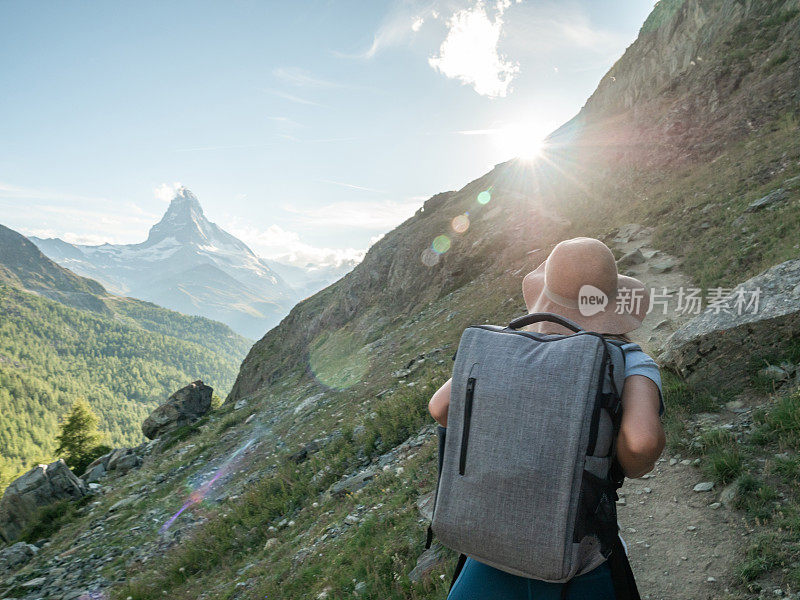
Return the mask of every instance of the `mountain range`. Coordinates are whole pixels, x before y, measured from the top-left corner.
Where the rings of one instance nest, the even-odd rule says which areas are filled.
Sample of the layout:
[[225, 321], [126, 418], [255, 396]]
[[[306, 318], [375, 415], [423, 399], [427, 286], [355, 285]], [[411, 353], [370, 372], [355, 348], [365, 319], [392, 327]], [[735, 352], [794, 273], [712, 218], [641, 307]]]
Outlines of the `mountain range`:
[[[224, 404], [166, 450], [148, 455], [140, 471], [102, 480], [102, 492], [10, 580], [4, 595], [22, 598], [75, 597], [83, 591], [139, 600], [248, 598], [389, 598], [409, 600], [446, 597], [456, 555], [436, 543], [424, 552], [425, 529], [435, 502], [437, 437], [427, 407], [430, 396], [452, 373], [452, 356], [464, 327], [488, 322], [502, 324], [526, 312], [519, 284], [559, 240], [583, 234], [612, 242], [624, 232], [647, 230], [654, 250], [677, 258], [672, 271], [699, 288], [730, 287], [798, 254], [800, 234], [800, 152], [800, 4], [796, 1], [660, 0], [634, 42], [608, 72], [577, 116], [551, 135], [540, 159], [505, 161], [460, 189], [433, 195], [417, 213], [373, 245], [362, 262], [343, 278], [303, 301], [252, 347]], [[716, 379], [697, 389], [664, 370], [665, 425], [669, 454], [651, 479], [628, 482], [617, 505], [642, 596], [675, 600], [795, 596], [800, 577], [799, 397], [739, 365], [754, 382], [734, 399], [721, 393]], [[676, 323], [654, 310], [643, 329], [673, 331]], [[798, 362], [796, 329], [773, 325], [793, 348], [789, 368]], [[648, 252], [645, 285], [656, 285]], [[647, 349], [651, 340], [634, 336]]]
[[225, 323], [238, 333], [252, 339], [258, 339], [281, 319], [297, 301], [326, 286], [343, 274], [342, 270], [310, 270], [272, 263], [258, 257], [246, 244], [207, 219], [196, 196], [186, 188], [179, 188], [161, 220], [151, 228], [146, 241], [136, 244], [116, 245], [107, 243], [99, 246], [71, 244], [57, 238], [29, 238], [51, 259], [79, 274], [97, 280], [113, 293], [139, 298], [190, 315], [199, 315]]

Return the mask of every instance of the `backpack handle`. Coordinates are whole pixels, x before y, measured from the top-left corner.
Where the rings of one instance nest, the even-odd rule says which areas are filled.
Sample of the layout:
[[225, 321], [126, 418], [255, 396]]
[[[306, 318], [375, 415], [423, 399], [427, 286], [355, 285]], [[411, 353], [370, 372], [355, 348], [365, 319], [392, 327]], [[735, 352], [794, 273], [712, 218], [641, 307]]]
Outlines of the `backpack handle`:
[[510, 322], [508, 328], [513, 330], [518, 329], [531, 324], [544, 321], [558, 324], [576, 333], [584, 330], [578, 324], [562, 316], [552, 313], [543, 312], [541, 313], [532, 313], [517, 318]]

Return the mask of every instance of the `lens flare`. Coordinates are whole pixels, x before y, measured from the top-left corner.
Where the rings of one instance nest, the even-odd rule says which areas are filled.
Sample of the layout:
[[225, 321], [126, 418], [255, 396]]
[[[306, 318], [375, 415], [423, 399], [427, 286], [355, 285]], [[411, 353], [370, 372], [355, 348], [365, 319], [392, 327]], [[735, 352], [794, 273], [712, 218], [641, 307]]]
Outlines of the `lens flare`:
[[342, 329], [329, 334], [323, 334], [319, 336], [310, 344], [308, 362], [310, 368], [318, 382], [332, 389], [345, 390], [362, 381], [369, 369], [370, 361], [370, 354], [362, 337], [355, 333]]
[[421, 254], [421, 262], [428, 267], [432, 267], [439, 263], [440, 255], [430, 248], [425, 248]]
[[433, 251], [439, 254], [443, 254], [449, 250], [451, 245], [451, 241], [449, 237], [445, 235], [439, 235], [434, 239], [432, 243], [432, 247]]
[[233, 453], [208, 481], [200, 485], [197, 489], [192, 492], [179, 510], [163, 524], [159, 531], [161, 534], [165, 533], [180, 516], [184, 512], [192, 506], [201, 502], [207, 497], [218, 480], [229, 473], [237, 461], [246, 450], [254, 443], [256, 438], [254, 436]]
[[470, 224], [468, 214], [466, 213], [457, 216], [452, 219], [451, 225], [452, 229], [457, 233], [464, 233], [468, 229]]
[[485, 205], [491, 200], [491, 190], [486, 190], [479, 193], [477, 197], [478, 204]]

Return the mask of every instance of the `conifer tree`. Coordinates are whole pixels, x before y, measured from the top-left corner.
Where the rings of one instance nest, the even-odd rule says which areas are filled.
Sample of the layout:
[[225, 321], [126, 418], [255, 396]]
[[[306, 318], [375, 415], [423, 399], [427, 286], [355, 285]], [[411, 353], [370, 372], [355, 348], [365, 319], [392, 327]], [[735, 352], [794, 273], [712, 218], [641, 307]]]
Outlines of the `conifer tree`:
[[102, 445], [103, 438], [98, 429], [98, 418], [85, 400], [79, 399], [73, 403], [71, 410], [62, 426], [61, 431], [56, 439], [58, 445], [56, 452], [64, 457], [66, 464], [79, 476], [92, 461], [106, 451], [107, 447]]

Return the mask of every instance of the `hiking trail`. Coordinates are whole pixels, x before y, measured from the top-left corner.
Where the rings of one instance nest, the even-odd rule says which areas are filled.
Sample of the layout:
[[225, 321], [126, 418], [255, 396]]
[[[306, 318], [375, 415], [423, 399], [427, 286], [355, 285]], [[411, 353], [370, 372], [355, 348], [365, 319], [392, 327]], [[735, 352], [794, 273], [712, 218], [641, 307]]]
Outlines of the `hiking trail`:
[[[618, 511], [621, 534], [628, 546], [630, 560], [642, 598], [653, 600], [703, 600], [727, 597], [731, 568], [748, 533], [741, 519], [721, 501], [727, 492], [716, 486], [708, 492], [693, 492], [694, 485], [708, 480], [700, 471], [694, 459], [672, 455], [666, 449], [652, 472], [639, 479], [628, 479], [621, 490]], [[630, 224], [621, 228], [609, 244], [623, 255], [619, 268], [620, 272], [640, 279], [651, 293], [670, 294], [665, 310], [658, 302], [667, 300], [666, 295], [655, 299], [654, 307], [641, 326], [630, 337], [658, 360], [659, 350], [671, 333], [694, 315], [677, 310], [677, 290], [695, 287], [689, 278], [678, 269], [678, 259], [652, 247], [652, 229]], [[693, 419], [705, 422], [727, 423], [742, 418], [742, 413], [724, 409], [720, 413], [695, 415]]]

